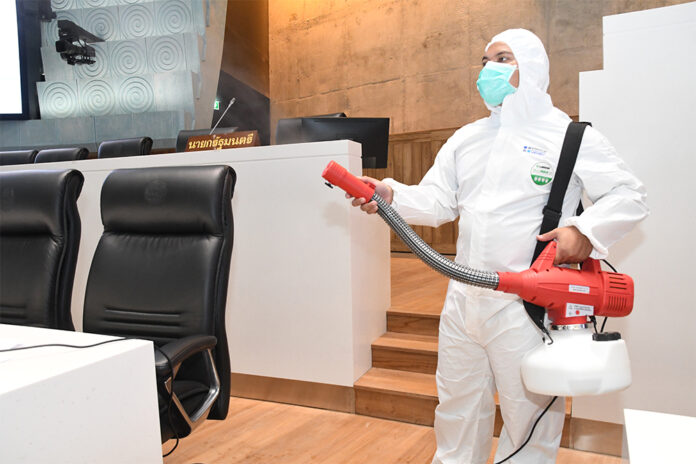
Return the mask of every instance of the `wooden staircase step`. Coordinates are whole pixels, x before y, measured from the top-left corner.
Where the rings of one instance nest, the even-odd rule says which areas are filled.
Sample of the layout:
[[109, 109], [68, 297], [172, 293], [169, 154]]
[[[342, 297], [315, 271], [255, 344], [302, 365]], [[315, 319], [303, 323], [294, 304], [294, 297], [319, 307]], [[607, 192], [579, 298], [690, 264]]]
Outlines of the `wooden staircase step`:
[[435, 374], [437, 365], [437, 350], [438, 340], [436, 336], [420, 335], [387, 332], [372, 343], [372, 362], [373, 367], [399, 370], [429, 374]]
[[427, 374], [389, 369], [376, 368], [372, 368], [355, 383], [354, 388], [366, 391], [389, 392], [397, 395], [406, 396], [417, 398], [430, 399], [437, 398], [437, 390], [435, 376], [431, 374]]
[[387, 331], [397, 333], [408, 333], [422, 335], [437, 336], [439, 332], [439, 322], [441, 309], [430, 307], [406, 308], [393, 307], [387, 311]]
[[438, 402], [435, 375], [378, 368], [372, 368], [356, 382], [354, 387], [355, 397], [355, 410], [357, 414], [371, 416], [423, 425], [432, 426], [434, 421], [434, 412]]
[[408, 315], [439, 320], [441, 313], [442, 308], [442, 304], [436, 306], [430, 306], [408, 307], [398, 306], [394, 305], [386, 311], [388, 314], [403, 315]]
[[[378, 368], [372, 368], [354, 384], [355, 400], [355, 412], [358, 414], [424, 425], [432, 426], [434, 421], [434, 414], [438, 401], [435, 375]], [[572, 398], [566, 398], [565, 408], [566, 422], [564, 429], [563, 442], [567, 444], [572, 402]], [[495, 394], [496, 413], [494, 429], [494, 436], [499, 436], [503, 423], [500, 411], [498, 393]]]
[[[434, 413], [438, 403], [435, 375], [437, 365], [438, 329], [440, 315], [449, 280], [430, 269], [412, 255], [400, 256], [392, 255], [392, 306], [387, 313], [388, 332], [372, 343], [373, 368], [357, 381], [354, 386], [356, 413], [371, 416], [425, 425], [433, 425]], [[566, 402], [566, 419], [561, 446], [569, 446], [570, 397]], [[498, 436], [503, 426], [497, 393], [495, 397], [496, 411], [494, 434]]]
[[437, 354], [438, 338], [434, 336], [430, 336], [411, 334], [404, 334], [387, 332], [372, 343], [372, 347], [377, 346], [387, 349], [402, 351], [417, 352], [428, 354]]

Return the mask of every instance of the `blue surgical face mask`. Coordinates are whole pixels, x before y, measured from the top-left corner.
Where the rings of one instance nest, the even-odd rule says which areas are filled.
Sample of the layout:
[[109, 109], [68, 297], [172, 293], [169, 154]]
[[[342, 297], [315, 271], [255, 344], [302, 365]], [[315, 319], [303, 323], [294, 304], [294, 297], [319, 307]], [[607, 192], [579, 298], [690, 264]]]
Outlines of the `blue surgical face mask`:
[[477, 82], [477, 87], [481, 95], [485, 102], [494, 107], [500, 105], [506, 96], [518, 90], [510, 84], [509, 79], [518, 67], [512, 65], [490, 61], [488, 61], [480, 73]]

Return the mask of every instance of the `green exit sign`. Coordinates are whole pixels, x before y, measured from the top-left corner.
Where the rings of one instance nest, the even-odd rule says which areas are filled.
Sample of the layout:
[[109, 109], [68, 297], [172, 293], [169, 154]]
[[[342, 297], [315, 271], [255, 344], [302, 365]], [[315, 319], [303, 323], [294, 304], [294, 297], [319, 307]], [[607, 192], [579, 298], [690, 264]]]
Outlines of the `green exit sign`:
[[214, 110], [219, 110], [220, 108], [220, 102], [219, 100], [215, 100], [214, 105]]

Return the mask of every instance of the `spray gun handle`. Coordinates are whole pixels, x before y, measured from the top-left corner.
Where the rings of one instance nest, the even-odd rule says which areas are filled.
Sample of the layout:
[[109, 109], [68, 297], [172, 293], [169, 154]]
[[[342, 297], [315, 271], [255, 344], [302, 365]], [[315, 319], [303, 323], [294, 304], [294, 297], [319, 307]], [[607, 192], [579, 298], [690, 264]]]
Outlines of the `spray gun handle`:
[[545, 247], [536, 259], [532, 264], [531, 269], [539, 272], [542, 271], [547, 270], [552, 268], [555, 259], [557, 247], [557, 242], [551, 240]]
[[365, 182], [348, 172], [345, 168], [333, 161], [331, 161], [323, 171], [322, 177], [332, 184], [339, 187], [355, 198], [364, 198], [370, 202], [375, 190], [375, 186], [370, 183]]

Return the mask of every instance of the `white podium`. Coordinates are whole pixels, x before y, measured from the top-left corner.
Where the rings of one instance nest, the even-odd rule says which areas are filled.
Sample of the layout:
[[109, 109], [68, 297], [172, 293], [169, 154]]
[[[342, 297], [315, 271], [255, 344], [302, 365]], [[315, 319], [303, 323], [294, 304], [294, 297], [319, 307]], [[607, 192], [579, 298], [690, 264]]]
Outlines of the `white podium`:
[[[162, 462], [153, 348], [151, 342], [140, 340], [119, 341], [85, 349], [50, 347], [0, 353], [0, 462], [16, 464], [109, 464], [134, 463], [145, 464]], [[27, 346], [57, 343], [83, 346], [115, 338], [106, 336], [0, 324], [0, 350], [13, 346]]]

